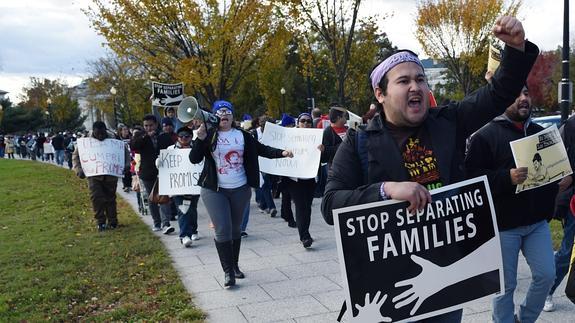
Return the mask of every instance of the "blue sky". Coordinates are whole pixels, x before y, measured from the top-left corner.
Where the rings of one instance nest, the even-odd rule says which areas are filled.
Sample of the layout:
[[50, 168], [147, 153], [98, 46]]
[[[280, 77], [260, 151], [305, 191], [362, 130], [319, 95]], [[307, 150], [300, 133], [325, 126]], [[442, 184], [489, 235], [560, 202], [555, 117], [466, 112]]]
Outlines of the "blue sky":
[[[89, 21], [80, 10], [90, 5], [91, 0], [1, 0], [0, 5], [0, 29], [2, 37], [0, 45], [0, 89], [11, 92], [7, 95], [16, 103], [22, 87], [27, 85], [30, 77], [46, 77], [52, 79], [59, 78], [74, 86], [89, 74], [86, 62], [95, 60], [105, 55], [105, 50], [101, 45], [105, 40], [99, 36], [90, 28]], [[525, 0], [519, 17], [523, 22], [528, 38], [545, 50], [556, 49], [562, 42], [562, 23], [563, 1], [557, 0], [543, 1]], [[423, 53], [413, 35], [414, 27], [405, 22], [414, 20], [416, 12], [416, 0], [364, 0], [361, 13], [388, 13], [393, 12], [393, 16], [382, 21], [381, 26], [387, 33], [393, 44], [401, 48], [410, 48]], [[575, 28], [571, 28], [571, 39], [575, 39]], [[571, 12], [575, 11], [572, 4]], [[571, 25], [575, 23], [572, 18]]]

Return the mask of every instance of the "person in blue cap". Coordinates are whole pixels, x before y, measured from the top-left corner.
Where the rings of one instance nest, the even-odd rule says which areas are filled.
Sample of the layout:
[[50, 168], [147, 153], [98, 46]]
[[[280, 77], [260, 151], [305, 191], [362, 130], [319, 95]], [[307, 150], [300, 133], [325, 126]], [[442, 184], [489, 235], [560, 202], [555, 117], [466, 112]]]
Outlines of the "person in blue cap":
[[245, 209], [249, 203], [251, 196], [251, 187], [259, 188], [259, 171], [258, 156], [273, 158], [294, 157], [291, 151], [278, 149], [261, 144], [249, 133], [235, 126], [233, 116], [233, 106], [229, 101], [219, 100], [213, 103], [213, 111], [220, 120], [217, 128], [213, 127], [207, 129], [205, 124], [201, 125], [197, 132], [197, 138], [193, 142], [189, 158], [192, 163], [199, 163], [204, 159], [204, 166], [197, 184], [202, 187], [200, 195], [215, 228], [215, 243], [222, 268], [225, 274], [224, 287], [235, 286], [235, 279], [246, 277], [239, 269], [238, 263], [241, 241], [241, 225]]

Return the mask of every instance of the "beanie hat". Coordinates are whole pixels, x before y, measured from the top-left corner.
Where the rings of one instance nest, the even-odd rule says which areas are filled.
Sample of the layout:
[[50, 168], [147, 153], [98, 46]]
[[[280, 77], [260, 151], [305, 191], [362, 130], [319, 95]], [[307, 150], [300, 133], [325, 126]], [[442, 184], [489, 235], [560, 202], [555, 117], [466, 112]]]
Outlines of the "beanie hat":
[[176, 133], [179, 134], [181, 132], [186, 132], [190, 134], [193, 134], [193, 129], [190, 128], [186, 126], [183, 126], [178, 129], [177, 129]]
[[301, 113], [297, 118], [298, 122], [302, 116], [306, 116], [310, 118], [311, 119], [313, 119], [311, 115], [309, 113], [305, 112]]
[[171, 119], [167, 117], [165, 117], [161, 119], [161, 125], [164, 126], [172, 126], [173, 128], [173, 123]]
[[226, 108], [232, 111], [233, 114], [233, 107], [231, 103], [227, 101], [223, 100], [217, 100], [219, 101], [215, 101], [213, 104], [212, 112], [215, 113], [220, 109], [222, 108]]
[[296, 121], [294, 118], [289, 115], [285, 113], [282, 116], [281, 123], [279, 124], [283, 127], [294, 125], [295, 125]]
[[247, 114], [243, 114], [242, 119], [242, 121], [252, 120], [253, 119], [251, 115], [246, 113]]
[[101, 121], [95, 121], [93, 124], [93, 130], [98, 129], [103, 130], [107, 130], [105, 123]]

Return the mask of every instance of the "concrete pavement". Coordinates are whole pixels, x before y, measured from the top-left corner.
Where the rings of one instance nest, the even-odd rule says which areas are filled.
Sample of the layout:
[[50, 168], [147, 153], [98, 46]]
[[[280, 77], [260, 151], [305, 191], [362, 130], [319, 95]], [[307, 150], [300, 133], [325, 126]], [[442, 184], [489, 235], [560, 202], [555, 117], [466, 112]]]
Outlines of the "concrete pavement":
[[[243, 239], [240, 257], [240, 267], [247, 277], [237, 280], [237, 287], [229, 289], [223, 289], [223, 274], [214, 245], [212, 231], [207, 224], [209, 219], [200, 198], [198, 219], [200, 239], [190, 248], [183, 248], [178, 238], [178, 222], [171, 222], [176, 228], [176, 233], [169, 235], [158, 234], [172, 258], [175, 267], [188, 291], [193, 295], [195, 303], [207, 313], [209, 322], [314, 322], [335, 322], [344, 298], [333, 228], [325, 223], [319, 211], [320, 199], [314, 199], [310, 232], [315, 241], [311, 249], [304, 249], [299, 241], [297, 229], [288, 227], [286, 222], [278, 216], [274, 218], [260, 212], [252, 198], [248, 230], [249, 236]], [[565, 279], [555, 294], [556, 312], [543, 313], [537, 322], [575, 322], [575, 306], [565, 297]], [[481, 302], [464, 308], [463, 322], [491, 322], [491, 302]], [[516, 303], [522, 300], [528, 288], [530, 273], [524, 258], [520, 256], [518, 282], [515, 298]], [[135, 193], [118, 192], [138, 211]], [[142, 216], [142, 220], [151, 226], [152, 221], [150, 215]], [[276, 206], [281, 204], [276, 199]]]

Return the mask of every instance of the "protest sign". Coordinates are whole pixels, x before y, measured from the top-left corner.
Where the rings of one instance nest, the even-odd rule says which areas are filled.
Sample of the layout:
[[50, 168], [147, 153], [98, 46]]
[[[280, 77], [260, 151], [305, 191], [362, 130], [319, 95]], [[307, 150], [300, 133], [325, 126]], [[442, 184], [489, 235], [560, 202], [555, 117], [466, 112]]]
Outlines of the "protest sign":
[[363, 121], [361, 117], [357, 115], [350, 111], [348, 111], [349, 119], [346, 123], [346, 125], [350, 128], [355, 129], [363, 123]]
[[52, 142], [46, 142], [44, 143], [43, 144], [43, 148], [44, 154], [54, 154], [55, 152], [53, 147], [51, 143]]
[[378, 322], [385, 321], [420, 320], [462, 308], [473, 301], [487, 298], [504, 290], [501, 251], [493, 204], [487, 178], [484, 176], [450, 185], [431, 191], [433, 202], [427, 204], [424, 209], [413, 214], [407, 211], [408, 202], [391, 200], [359, 205], [333, 210], [337, 246], [346, 297], [346, 305], [353, 322]]
[[165, 149], [160, 151], [158, 168], [159, 172], [159, 195], [199, 195], [201, 189], [198, 185], [198, 180], [203, 168], [203, 162], [199, 164], [192, 164], [189, 159], [191, 149], [188, 148], [184, 149]]
[[124, 141], [113, 139], [107, 139], [100, 141], [94, 138], [88, 137], [86, 138], [79, 138], [77, 141], [77, 147], [82, 168], [87, 177], [103, 175], [109, 175], [119, 177], [124, 177], [124, 172], [126, 147]]
[[284, 150], [289, 150], [293, 152], [294, 158], [267, 159], [263, 157], [259, 157], [259, 161], [260, 171], [264, 173], [305, 179], [310, 178], [314, 178], [317, 174], [319, 166], [321, 152], [317, 147], [322, 144], [323, 130], [311, 128], [285, 128], [272, 123], [266, 122], [265, 129], [261, 141], [262, 144], [277, 148]]
[[183, 87], [183, 83], [171, 84], [167, 84], [156, 82], [152, 82], [152, 88], [153, 92], [152, 97], [152, 106], [159, 106], [168, 107], [170, 106], [177, 107], [184, 98]]
[[516, 189], [516, 193], [535, 188], [557, 181], [566, 176], [572, 174], [572, 170], [568, 158], [563, 142], [557, 127], [554, 125], [543, 130], [538, 133], [521, 139], [510, 142], [511, 147], [516, 167], [528, 167], [528, 178], [521, 184], [517, 185]]

